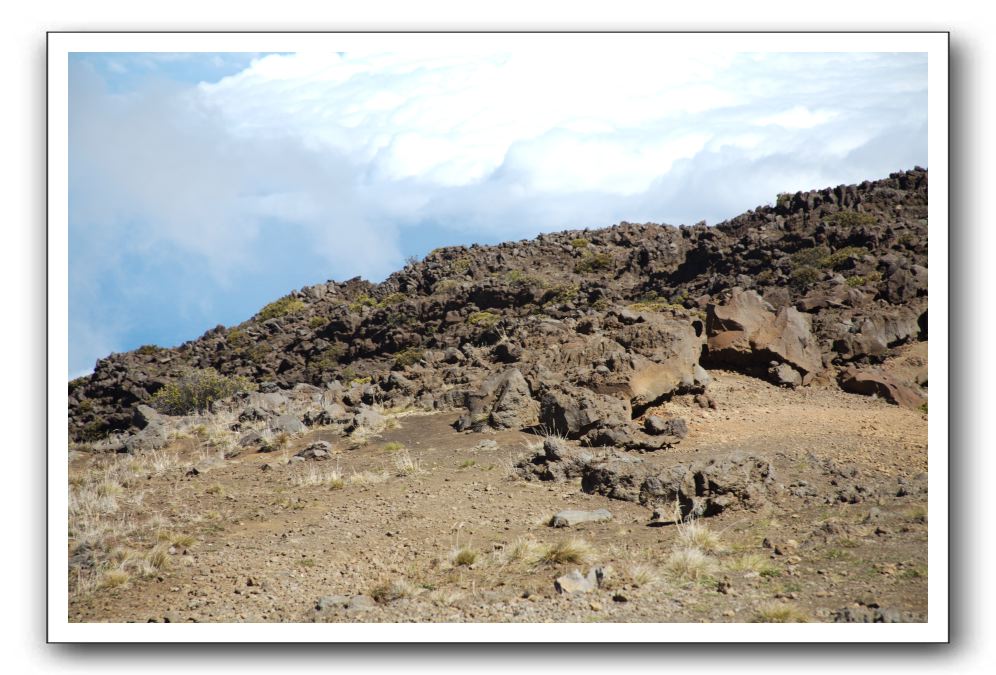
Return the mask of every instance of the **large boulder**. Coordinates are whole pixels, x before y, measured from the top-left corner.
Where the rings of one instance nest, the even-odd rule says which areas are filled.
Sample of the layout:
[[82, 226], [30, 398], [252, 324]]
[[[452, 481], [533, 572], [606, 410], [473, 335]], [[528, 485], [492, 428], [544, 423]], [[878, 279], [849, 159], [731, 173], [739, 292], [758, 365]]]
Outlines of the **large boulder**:
[[455, 423], [459, 430], [471, 429], [475, 431], [480, 431], [486, 428], [499, 429], [517, 429], [536, 425], [538, 418], [539, 404], [532, 396], [528, 384], [520, 371], [513, 368], [487, 378], [476, 391], [466, 396], [465, 404], [468, 411]]
[[911, 385], [903, 383], [890, 374], [877, 369], [860, 369], [853, 367], [848, 367], [840, 376], [840, 386], [844, 391], [869, 396], [876, 396], [902, 407], [913, 409], [919, 409], [928, 400], [918, 390]]
[[839, 322], [833, 344], [833, 349], [845, 359], [853, 359], [865, 356], [880, 356], [892, 347], [916, 338], [921, 329], [918, 323], [919, 314], [909, 307], [893, 307], [891, 308], [880, 308], [871, 313], [857, 315]]
[[585, 466], [582, 478], [582, 488], [585, 492], [600, 494], [612, 498], [639, 502], [647, 506], [660, 507], [664, 514], [676, 503], [680, 518], [713, 516], [727, 509], [755, 508], [762, 505], [773, 486], [773, 471], [770, 461], [766, 458], [744, 453], [735, 453], [726, 456], [688, 464], [680, 464], [660, 469], [648, 475], [641, 465], [628, 464], [617, 461], [591, 462]]
[[614, 427], [631, 419], [631, 408], [628, 400], [616, 396], [599, 394], [588, 389], [565, 384], [546, 390], [540, 401], [539, 424], [549, 432], [573, 439], [579, 438], [596, 427]]
[[783, 307], [776, 313], [773, 307], [754, 291], [745, 291], [736, 286], [732, 291], [728, 301], [722, 305], [711, 303], [707, 306], [706, 330], [708, 354], [712, 361], [734, 367], [745, 368], [756, 373], [767, 373], [772, 361], [787, 364], [800, 373], [802, 384], [807, 384], [823, 366], [820, 348], [812, 333], [810, 317], [791, 307]]

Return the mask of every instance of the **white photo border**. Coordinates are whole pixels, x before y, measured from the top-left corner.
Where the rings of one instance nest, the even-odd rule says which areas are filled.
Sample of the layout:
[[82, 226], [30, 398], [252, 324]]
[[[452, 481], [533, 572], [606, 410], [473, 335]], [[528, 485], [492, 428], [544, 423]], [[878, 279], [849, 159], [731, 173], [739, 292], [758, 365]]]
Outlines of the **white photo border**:
[[[943, 643], [949, 641], [949, 498], [948, 365], [949, 95], [948, 32], [499, 32], [495, 31], [421, 32], [49, 32], [47, 69], [48, 387], [47, 640], [56, 643], [181, 643], [426, 642], [566, 642], [873, 643]], [[705, 632], [700, 624], [545, 624], [540, 632], [534, 624], [190, 624], [72, 623], [68, 619], [67, 540], [68, 470], [65, 453], [68, 446], [66, 377], [68, 360], [68, 59], [72, 52], [280, 52], [365, 50], [383, 46], [393, 50], [494, 49], [538, 50], [579, 45], [659, 53], [686, 49], [692, 44], [729, 52], [921, 52], [928, 57], [929, 255], [933, 312], [929, 312], [929, 355], [932, 402], [928, 435], [928, 487], [932, 512], [928, 545], [928, 622], [908, 624], [710, 624]]]

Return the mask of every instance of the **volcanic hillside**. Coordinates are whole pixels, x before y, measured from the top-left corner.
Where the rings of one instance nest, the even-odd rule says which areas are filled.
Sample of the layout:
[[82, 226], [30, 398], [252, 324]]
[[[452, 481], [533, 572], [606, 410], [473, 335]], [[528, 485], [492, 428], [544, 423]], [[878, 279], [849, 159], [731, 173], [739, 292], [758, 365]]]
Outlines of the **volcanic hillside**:
[[777, 196], [776, 206], [762, 206], [713, 227], [623, 223], [609, 228], [568, 231], [501, 245], [441, 248], [376, 284], [357, 279], [307, 286], [267, 305], [255, 316], [234, 328], [219, 326], [176, 348], [148, 346], [100, 360], [92, 374], [69, 383], [70, 440], [130, 450], [143, 444], [134, 434], [147, 424], [135, 407], [152, 402], [165, 385], [210, 368], [225, 376], [242, 376], [262, 392], [279, 392], [307, 382], [326, 392], [322, 400], [340, 406], [331, 411], [318, 406], [302, 415], [305, 424], [340, 422], [364, 405], [385, 409], [467, 409], [459, 428], [548, 426], [595, 444], [654, 444], [625, 428], [625, 421], [679, 391], [702, 392], [709, 368], [726, 367], [791, 387], [807, 385], [815, 379], [836, 381], [848, 391], [876, 395], [913, 408], [925, 403], [926, 372], [896, 374], [876, 368], [897, 345], [927, 339], [927, 171], [919, 168], [877, 181]]

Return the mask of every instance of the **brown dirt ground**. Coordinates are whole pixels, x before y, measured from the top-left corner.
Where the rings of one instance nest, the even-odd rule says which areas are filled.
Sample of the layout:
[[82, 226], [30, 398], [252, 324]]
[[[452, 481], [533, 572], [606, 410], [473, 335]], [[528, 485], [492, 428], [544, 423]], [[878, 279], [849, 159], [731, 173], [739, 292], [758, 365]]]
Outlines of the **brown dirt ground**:
[[[783, 495], [757, 511], [728, 511], [700, 522], [719, 537], [723, 550], [710, 554], [701, 579], [691, 581], [670, 569], [669, 560], [680, 534], [676, 526], [651, 527], [648, 507], [581, 492], [579, 483], [528, 482], [514, 476], [512, 465], [543, 440], [527, 433], [460, 434], [450, 427], [457, 414], [409, 415], [396, 418], [396, 425], [353, 450], [327, 431], [308, 432], [278, 454], [245, 454], [229, 460], [208, 459], [195, 438], [180, 439], [167, 451], [177, 453], [172, 467], [146, 473], [138, 462], [132, 479], [124, 481], [116, 515], [134, 524], [120, 534], [120, 544], [139, 551], [152, 549], [161, 530], [190, 536], [195, 541], [175, 545], [158, 571], [144, 579], [135, 574], [123, 584], [73, 594], [68, 610], [71, 622], [177, 621], [248, 622], [305, 621], [739, 622], [771, 619], [780, 610], [810, 621], [828, 621], [836, 609], [865, 606], [899, 609], [923, 621], [927, 614], [927, 494], [844, 503], [821, 498], [830, 488], [823, 461], [854, 466], [865, 483], [890, 487], [927, 470], [927, 415], [822, 386], [787, 391], [732, 372], [714, 371], [709, 391], [719, 409], [701, 410], [687, 397], [678, 397], [661, 407], [688, 420], [690, 434], [675, 450], [642, 455], [644, 462], [670, 464], [743, 450], [770, 457], [783, 486], [802, 480], [820, 488], [820, 495], [809, 499]], [[532, 541], [539, 546], [576, 538], [592, 545], [586, 562], [554, 564], [509, 559], [516, 542]], [[314, 609], [320, 596], [376, 594], [376, 586], [401, 580], [401, 597], [366, 610]], [[579, 596], [560, 596], [553, 586], [556, 577], [578, 567], [583, 573], [597, 564], [608, 569], [605, 587]], [[554, 530], [546, 522], [564, 508], [609, 509], [612, 521]], [[333, 461], [286, 464], [287, 457], [318, 437], [340, 449]], [[328, 470], [337, 466], [347, 480], [344, 487], [294, 485], [310, 468]], [[82, 476], [128, 458], [73, 454], [70, 475]], [[389, 442], [403, 443], [422, 470], [403, 476]], [[387, 470], [384, 482], [361, 485], [347, 479], [356, 472]], [[466, 545], [478, 553], [472, 566], [452, 564], [453, 551]], [[818, 530], [826, 522], [837, 523], [830, 536]], [[780, 555], [762, 544], [766, 538], [780, 547]], [[485, 440], [497, 441], [497, 447], [478, 447]], [[201, 475], [184, 476], [196, 464]]]

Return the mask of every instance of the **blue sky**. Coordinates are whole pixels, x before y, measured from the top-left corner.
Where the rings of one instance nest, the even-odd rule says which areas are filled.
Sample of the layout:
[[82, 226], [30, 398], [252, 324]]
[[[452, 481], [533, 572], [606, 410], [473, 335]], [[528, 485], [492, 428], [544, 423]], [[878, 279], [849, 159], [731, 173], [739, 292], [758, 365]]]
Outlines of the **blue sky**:
[[101, 356], [151, 343], [172, 347], [218, 324], [238, 324], [268, 302], [304, 285], [361, 275], [376, 281], [437, 246], [525, 238], [560, 229], [607, 226], [619, 222], [714, 223], [774, 199], [776, 193], [872, 179], [927, 163], [927, 56], [918, 54], [823, 54], [667, 53], [658, 60], [579, 50], [521, 53], [75, 54], [70, 57], [70, 275], [70, 377], [87, 373]]

